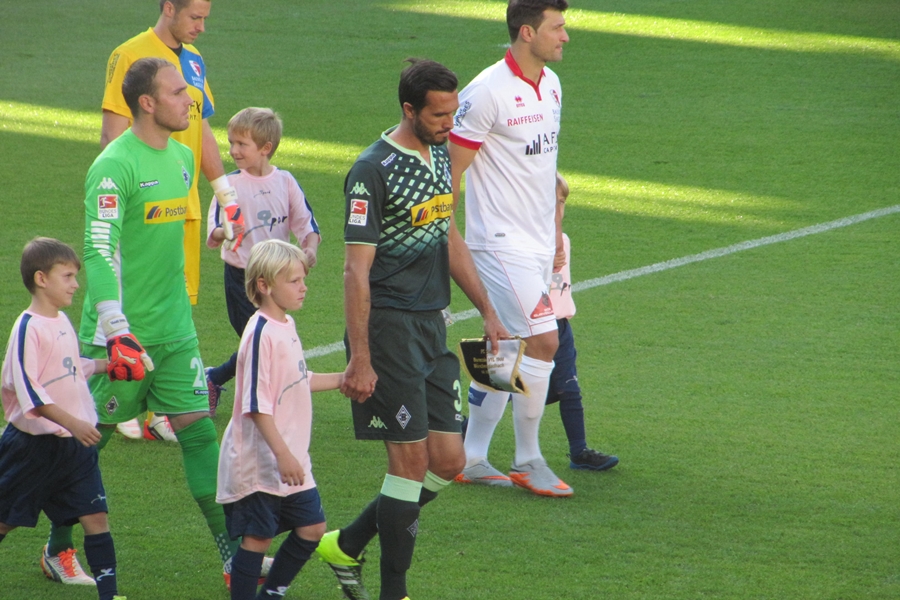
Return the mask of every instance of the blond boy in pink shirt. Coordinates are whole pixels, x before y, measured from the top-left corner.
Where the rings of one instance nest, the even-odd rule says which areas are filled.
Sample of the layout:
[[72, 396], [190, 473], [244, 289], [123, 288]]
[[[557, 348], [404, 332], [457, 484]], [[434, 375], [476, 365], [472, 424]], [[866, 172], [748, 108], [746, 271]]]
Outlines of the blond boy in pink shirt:
[[221, 444], [218, 474], [217, 502], [224, 505], [227, 527], [232, 539], [242, 538], [240, 548], [233, 560], [230, 583], [232, 600], [257, 598], [257, 585], [264, 555], [276, 534], [291, 531], [279, 549], [259, 597], [282, 597], [293, 579], [314, 551], [326, 529], [325, 517], [313, 476], [309, 454], [312, 413], [311, 392], [340, 388], [343, 373], [313, 373], [307, 369], [302, 347], [294, 321], [286, 311], [298, 310], [302, 306], [307, 289], [304, 281], [309, 263], [307, 255], [296, 246], [280, 240], [266, 240], [253, 246], [246, 268], [246, 293], [258, 310], [250, 317], [242, 337], [237, 359], [236, 394], [232, 416]]

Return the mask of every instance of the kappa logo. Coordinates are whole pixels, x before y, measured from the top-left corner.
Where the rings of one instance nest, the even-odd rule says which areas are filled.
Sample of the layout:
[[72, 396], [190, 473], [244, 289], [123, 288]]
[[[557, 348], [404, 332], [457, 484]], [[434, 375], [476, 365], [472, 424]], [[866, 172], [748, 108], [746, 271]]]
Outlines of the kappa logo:
[[350, 212], [348, 223], [350, 225], [356, 225], [365, 226], [367, 222], [368, 202], [367, 200], [357, 199], [351, 199]]
[[104, 177], [99, 184], [97, 189], [110, 190], [117, 189], [117, 186], [114, 181], [110, 178]]
[[382, 166], [386, 167], [390, 165], [396, 157], [396, 153], [391, 153], [386, 159], [381, 162]]
[[387, 429], [387, 427], [381, 419], [377, 416], [373, 416], [368, 426], [369, 428], [382, 429]]
[[364, 195], [371, 196], [370, 193], [362, 182], [356, 182], [350, 192], [350, 194], [357, 195]]
[[146, 188], [153, 187], [159, 185], [159, 181], [157, 180], [151, 180], [153, 181], [140, 182], [139, 185], [140, 188]]

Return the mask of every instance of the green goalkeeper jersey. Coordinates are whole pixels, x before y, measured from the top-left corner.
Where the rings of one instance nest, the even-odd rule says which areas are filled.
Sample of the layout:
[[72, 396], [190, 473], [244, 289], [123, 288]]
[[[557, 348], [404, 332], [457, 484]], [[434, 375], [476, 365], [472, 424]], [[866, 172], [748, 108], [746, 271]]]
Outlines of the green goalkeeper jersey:
[[142, 141], [129, 129], [102, 151], [89, 169], [85, 184], [85, 222], [84, 259], [87, 287], [79, 335], [84, 344], [105, 345], [106, 339], [98, 326], [96, 304], [108, 300], [120, 301], [131, 331], [144, 346], [155, 345], [196, 337], [184, 275], [184, 225], [194, 164], [193, 154], [185, 145], [170, 139], [165, 150], [154, 149]]

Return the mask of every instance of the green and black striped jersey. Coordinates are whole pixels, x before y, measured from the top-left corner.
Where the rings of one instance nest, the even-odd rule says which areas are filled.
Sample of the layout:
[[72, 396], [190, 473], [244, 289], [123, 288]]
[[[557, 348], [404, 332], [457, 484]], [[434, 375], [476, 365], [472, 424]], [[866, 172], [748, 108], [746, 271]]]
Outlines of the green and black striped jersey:
[[417, 152], [399, 146], [388, 137], [389, 130], [359, 156], [345, 179], [346, 215], [344, 238], [347, 244], [367, 244], [377, 246], [375, 258], [369, 275], [372, 307], [418, 311], [441, 310], [450, 304], [450, 288], [448, 234], [452, 209], [452, 193], [449, 156], [445, 146], [432, 146], [430, 164]]

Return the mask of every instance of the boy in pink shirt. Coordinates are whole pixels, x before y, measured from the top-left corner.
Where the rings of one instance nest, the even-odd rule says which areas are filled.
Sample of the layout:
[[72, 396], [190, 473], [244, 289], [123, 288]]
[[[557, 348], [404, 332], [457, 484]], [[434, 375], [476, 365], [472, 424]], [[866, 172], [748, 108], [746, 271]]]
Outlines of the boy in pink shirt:
[[59, 310], [70, 305], [78, 285], [76, 277], [81, 265], [78, 257], [69, 246], [51, 238], [34, 238], [24, 249], [20, 268], [25, 286], [32, 295], [32, 303], [18, 318], [11, 332], [2, 369], [2, 405], [8, 425], [0, 439], [0, 540], [18, 526], [35, 527], [40, 512], [44, 511], [54, 523], [70, 525], [80, 521], [85, 531], [84, 547], [89, 566], [97, 582], [83, 572], [71, 549], [56, 556], [42, 558], [47, 575], [58, 580], [65, 574], [70, 581], [87, 585], [96, 585], [100, 600], [125, 599], [117, 594], [116, 557], [107, 519], [106, 496], [100, 473], [96, 445], [100, 440], [95, 406], [86, 382], [86, 377], [105, 370], [108, 361], [80, 358], [78, 348], [78, 339], [67, 316]]
[[[256, 309], [249, 301], [244, 290], [244, 270], [253, 247], [263, 240], [278, 239], [288, 242], [292, 232], [308, 258], [309, 268], [315, 265], [320, 238], [319, 229], [311, 208], [302, 190], [292, 175], [269, 164], [282, 137], [282, 121], [271, 109], [250, 107], [239, 111], [228, 123], [230, 153], [239, 170], [228, 174], [229, 182], [238, 192], [239, 204], [244, 224], [234, 226], [235, 242], [227, 242], [222, 224], [225, 215], [214, 197], [211, 202], [208, 215], [208, 248], [221, 248], [221, 257], [224, 262], [224, 281], [226, 304], [231, 324], [239, 337], [243, 332], [248, 320]], [[207, 369], [210, 409], [214, 416], [220, 393], [224, 384], [235, 376], [237, 357], [235, 353], [229, 360], [217, 367]]]
[[[253, 247], [246, 267], [246, 294], [258, 309], [248, 320], [238, 352], [236, 382], [237, 389], [232, 417], [222, 440], [219, 463], [217, 501], [224, 505], [227, 527], [232, 539], [242, 538], [240, 548], [233, 559], [230, 584], [232, 599], [282, 597], [293, 579], [314, 551], [326, 529], [325, 517], [312, 473], [309, 453], [312, 413], [311, 392], [340, 388], [343, 373], [318, 374], [308, 371], [294, 321], [286, 312], [300, 309], [307, 290], [304, 282], [309, 262], [307, 255], [297, 247], [281, 240], [266, 240]], [[291, 532], [279, 549], [258, 597], [256, 589], [264, 555], [275, 536], [286, 531]]]

